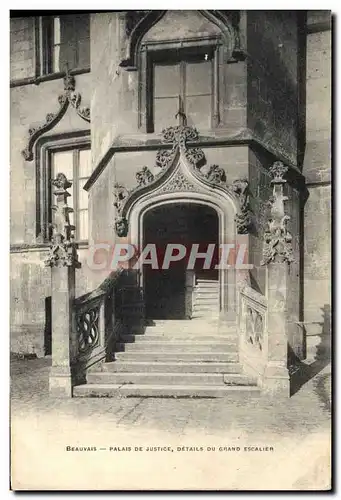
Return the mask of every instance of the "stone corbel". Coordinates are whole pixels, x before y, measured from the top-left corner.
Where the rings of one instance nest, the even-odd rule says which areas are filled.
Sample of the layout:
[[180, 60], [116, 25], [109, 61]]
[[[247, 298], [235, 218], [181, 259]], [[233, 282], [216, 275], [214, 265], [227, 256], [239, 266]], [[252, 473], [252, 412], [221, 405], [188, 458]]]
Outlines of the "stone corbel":
[[64, 92], [58, 96], [58, 100], [60, 107], [58, 111], [54, 113], [48, 113], [46, 116], [45, 122], [38, 126], [29, 128], [29, 138], [27, 146], [21, 153], [26, 161], [32, 161], [34, 157], [33, 150], [34, 145], [41, 135], [52, 129], [62, 118], [70, 105], [74, 108], [76, 112], [81, 118], [87, 122], [90, 122], [90, 107], [81, 107], [81, 94], [75, 91], [75, 78], [67, 72], [64, 78]]
[[114, 200], [114, 205], [116, 209], [116, 217], [114, 225], [115, 231], [118, 237], [123, 237], [127, 236], [129, 228], [128, 222], [125, 217], [122, 217], [122, 211], [125, 203], [130, 193], [128, 189], [121, 184], [117, 183], [114, 186], [115, 189], [114, 194], [115, 202]]
[[263, 259], [260, 265], [266, 265], [272, 262], [286, 263], [290, 264], [294, 260], [292, 246], [292, 236], [287, 228], [287, 223], [290, 218], [285, 212], [284, 202], [288, 200], [288, 196], [284, 196], [283, 187], [286, 181], [283, 177], [289, 168], [280, 161], [276, 161], [270, 169], [270, 172], [273, 178], [271, 182], [273, 186], [273, 194], [270, 206], [270, 217], [267, 223], [267, 227], [264, 233], [263, 254]]

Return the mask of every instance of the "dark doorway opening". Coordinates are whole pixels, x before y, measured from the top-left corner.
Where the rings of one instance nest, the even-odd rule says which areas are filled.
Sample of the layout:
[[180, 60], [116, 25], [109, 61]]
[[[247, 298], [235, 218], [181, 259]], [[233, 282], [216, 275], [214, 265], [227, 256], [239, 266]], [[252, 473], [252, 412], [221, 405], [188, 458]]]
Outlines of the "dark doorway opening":
[[[150, 244], [155, 244], [158, 264], [158, 269], [154, 269], [148, 264], [143, 265], [145, 306], [147, 319], [186, 319], [192, 316], [189, 310], [190, 296], [197, 279], [218, 280], [218, 272], [215, 268], [219, 257], [219, 221], [217, 213], [214, 209], [205, 205], [189, 203], [172, 203], [151, 209], [145, 216], [144, 221], [143, 246]], [[161, 269], [168, 244], [181, 244], [185, 246], [186, 254], [183, 259], [170, 263], [169, 269]], [[212, 260], [208, 269], [204, 268], [205, 258], [197, 258], [193, 270], [188, 269], [188, 262], [194, 244], [198, 244], [197, 250], [199, 253], [206, 252], [209, 244], [214, 244], [214, 250]]]

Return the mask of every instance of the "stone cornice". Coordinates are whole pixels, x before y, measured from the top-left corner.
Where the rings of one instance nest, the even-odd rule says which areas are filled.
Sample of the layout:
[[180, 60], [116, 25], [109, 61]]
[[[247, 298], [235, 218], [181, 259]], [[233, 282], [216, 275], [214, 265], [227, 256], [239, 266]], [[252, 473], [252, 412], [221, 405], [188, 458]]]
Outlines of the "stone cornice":
[[[189, 140], [187, 144], [190, 147], [196, 146], [204, 148], [215, 147], [249, 146], [259, 149], [265, 153], [273, 156], [272, 162], [277, 159], [284, 162], [289, 168], [291, 173], [290, 177], [297, 178], [303, 186], [305, 183], [305, 179], [298, 166], [291, 161], [283, 151], [277, 151], [272, 147], [264, 143], [258, 138], [254, 136], [251, 130], [245, 129], [234, 135], [228, 134], [228, 130], [219, 129], [200, 136], [198, 140], [194, 142]], [[147, 151], [156, 151], [160, 149], [171, 149], [171, 145], [162, 142], [162, 136], [155, 134], [132, 134], [130, 135], [120, 136], [116, 137], [113, 143], [102, 157], [84, 187], [85, 190], [89, 191], [106, 167], [115, 153], [124, 152]]]
[[[40, 251], [44, 252], [49, 250], [49, 243], [33, 243], [29, 244], [25, 243], [20, 243], [22, 244], [11, 244], [10, 247], [10, 253], [15, 253], [36, 252], [40, 252]], [[83, 241], [81, 242], [77, 242], [78, 247], [79, 249], [88, 248], [88, 242]]]

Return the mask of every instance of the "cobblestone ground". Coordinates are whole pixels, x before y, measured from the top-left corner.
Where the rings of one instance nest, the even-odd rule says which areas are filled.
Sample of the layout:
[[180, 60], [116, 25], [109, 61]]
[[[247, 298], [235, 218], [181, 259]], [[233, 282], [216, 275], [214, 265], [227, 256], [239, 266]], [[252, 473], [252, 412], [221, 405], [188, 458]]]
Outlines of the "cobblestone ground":
[[[12, 487], [16, 490], [29, 489], [64, 489], [135, 490], [144, 489], [181, 490], [185, 489], [244, 490], [325, 490], [330, 488], [330, 437], [331, 405], [330, 401], [331, 373], [330, 365], [310, 368], [296, 378], [295, 394], [290, 398], [282, 400], [239, 394], [220, 399], [114, 398], [56, 399], [48, 396], [48, 376], [50, 361], [46, 359], [30, 360], [13, 360], [11, 366]], [[96, 447], [96, 453], [68, 453], [67, 447]], [[297, 381], [306, 381], [301, 388]], [[140, 445], [142, 452], [135, 450]]]
[[12, 415], [18, 416], [32, 413], [47, 414], [52, 412], [72, 416], [78, 419], [96, 418], [103, 417], [107, 420], [114, 421], [117, 425], [142, 426], [168, 430], [175, 429], [181, 432], [190, 428], [225, 430], [232, 426], [254, 432], [265, 429], [283, 434], [296, 432], [303, 434], [324, 428], [329, 428], [331, 408], [331, 370], [330, 365], [325, 366], [322, 370], [304, 384], [291, 398], [284, 400], [270, 399], [253, 395], [246, 396], [242, 393], [221, 399], [149, 398], [88, 398], [58, 399], [50, 398], [48, 392], [48, 375], [50, 360], [43, 358], [30, 360], [11, 360], [11, 397]]

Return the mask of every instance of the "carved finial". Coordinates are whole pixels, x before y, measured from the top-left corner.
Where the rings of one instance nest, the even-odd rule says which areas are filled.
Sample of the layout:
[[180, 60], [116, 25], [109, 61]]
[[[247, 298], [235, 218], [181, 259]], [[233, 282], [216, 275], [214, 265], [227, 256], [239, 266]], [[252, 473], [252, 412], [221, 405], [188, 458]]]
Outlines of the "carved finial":
[[269, 170], [273, 177], [271, 183], [284, 183], [287, 181], [283, 179], [284, 174], [288, 171], [288, 167], [284, 165], [282, 161], [276, 161]]
[[285, 262], [289, 263], [293, 261], [292, 237], [286, 226], [290, 218], [285, 212], [284, 202], [288, 200], [288, 197], [284, 195], [283, 186], [287, 181], [282, 178], [289, 168], [280, 161], [276, 161], [270, 169], [273, 178], [271, 182], [273, 185], [273, 193], [270, 202], [270, 217], [267, 222], [267, 227], [264, 233], [263, 258], [261, 265], [265, 265], [271, 262]]
[[55, 179], [51, 181], [54, 186], [58, 188], [58, 190], [65, 190], [71, 187], [72, 185], [72, 183], [71, 182], [67, 180], [66, 176], [62, 173], [58, 173], [56, 179]]

